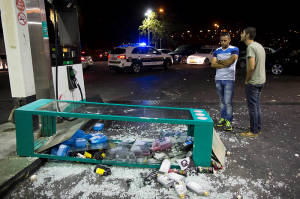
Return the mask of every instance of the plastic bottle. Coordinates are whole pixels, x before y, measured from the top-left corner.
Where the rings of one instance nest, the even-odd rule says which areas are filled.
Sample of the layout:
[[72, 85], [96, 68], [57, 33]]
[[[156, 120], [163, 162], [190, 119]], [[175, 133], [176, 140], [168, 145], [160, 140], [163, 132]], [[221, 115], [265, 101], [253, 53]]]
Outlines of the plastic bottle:
[[169, 168], [168, 173], [176, 173], [182, 175], [187, 176], [187, 172], [183, 170], [174, 169], [170, 169]]
[[157, 174], [157, 181], [165, 187], [171, 187], [174, 181], [171, 179], [165, 174]]
[[197, 183], [193, 181], [190, 181], [186, 183], [187, 188], [193, 191], [199, 195], [204, 196], [208, 196], [209, 194], [209, 192], [208, 191], [204, 191], [202, 190], [200, 185]]
[[171, 179], [177, 182], [183, 181], [181, 182], [183, 182], [185, 177], [176, 173], [168, 173], [167, 176]]
[[174, 183], [175, 189], [180, 198], [185, 198], [185, 197], [187, 193], [187, 189], [185, 183], [181, 181], [177, 182]]
[[111, 169], [103, 165], [97, 165], [94, 170], [94, 172], [100, 175], [106, 176], [111, 174]]
[[169, 159], [164, 159], [160, 167], [159, 172], [164, 173], [168, 173], [169, 169], [170, 169], [171, 163]]

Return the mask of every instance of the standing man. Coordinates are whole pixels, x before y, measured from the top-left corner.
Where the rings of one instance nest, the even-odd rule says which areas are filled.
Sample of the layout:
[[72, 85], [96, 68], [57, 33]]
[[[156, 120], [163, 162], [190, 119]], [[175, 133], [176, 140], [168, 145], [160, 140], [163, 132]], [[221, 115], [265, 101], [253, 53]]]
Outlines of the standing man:
[[256, 34], [256, 29], [253, 27], [246, 27], [241, 34], [241, 39], [247, 46], [246, 54], [246, 58], [247, 72], [245, 82], [245, 90], [248, 107], [248, 109], [250, 120], [250, 127], [249, 131], [241, 133], [242, 136], [247, 137], [257, 137], [261, 132], [262, 123], [261, 122], [261, 114], [260, 97], [264, 84], [266, 80], [265, 63], [265, 58], [266, 56], [265, 51], [262, 45], [254, 41]]
[[238, 48], [230, 45], [231, 38], [229, 33], [221, 33], [220, 39], [221, 47], [214, 51], [211, 66], [216, 69], [216, 73], [215, 77], [217, 93], [218, 93], [220, 99], [221, 117], [219, 121], [217, 122], [217, 126], [221, 127], [224, 126], [226, 131], [232, 131], [233, 108], [232, 104], [232, 100], [234, 92], [235, 77], [236, 63], [238, 58], [239, 52]]

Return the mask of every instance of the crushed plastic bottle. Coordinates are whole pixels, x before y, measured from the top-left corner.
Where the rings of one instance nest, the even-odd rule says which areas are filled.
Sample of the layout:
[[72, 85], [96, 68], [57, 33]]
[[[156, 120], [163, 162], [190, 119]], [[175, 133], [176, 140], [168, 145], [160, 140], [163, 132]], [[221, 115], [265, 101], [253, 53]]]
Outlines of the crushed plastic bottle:
[[178, 182], [182, 181], [183, 182], [185, 178], [183, 175], [180, 175], [176, 173], [168, 173], [167, 176], [171, 179], [177, 182]]
[[165, 174], [157, 174], [157, 181], [165, 187], [166, 187], [168, 188], [172, 186], [174, 181], [171, 179]]
[[204, 196], [209, 196], [209, 192], [207, 191], [203, 191], [200, 185], [197, 183], [193, 181], [190, 181], [186, 183], [187, 188], [193, 191], [199, 195]]
[[169, 159], [164, 159], [160, 167], [159, 172], [164, 173], [168, 173], [169, 169], [170, 169], [171, 163]]
[[185, 198], [185, 197], [187, 193], [187, 189], [185, 183], [181, 181], [177, 182], [174, 183], [175, 189], [180, 198], [183, 198], [181, 199]]

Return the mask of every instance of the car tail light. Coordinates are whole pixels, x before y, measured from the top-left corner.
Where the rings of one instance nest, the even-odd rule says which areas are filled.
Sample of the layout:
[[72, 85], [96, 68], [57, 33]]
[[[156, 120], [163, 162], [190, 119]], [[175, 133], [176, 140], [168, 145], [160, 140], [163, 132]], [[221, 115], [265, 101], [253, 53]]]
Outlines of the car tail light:
[[121, 55], [117, 56], [117, 58], [122, 59], [126, 59], [126, 55]]
[[85, 61], [85, 58], [83, 57], [81, 57], [81, 61]]

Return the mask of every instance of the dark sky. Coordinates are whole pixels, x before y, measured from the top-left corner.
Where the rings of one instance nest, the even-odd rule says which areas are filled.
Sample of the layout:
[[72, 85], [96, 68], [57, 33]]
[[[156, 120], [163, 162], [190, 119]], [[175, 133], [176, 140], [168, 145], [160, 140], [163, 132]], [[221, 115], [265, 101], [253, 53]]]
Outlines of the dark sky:
[[154, 11], [160, 7], [164, 8], [166, 17], [170, 19], [176, 25], [183, 29], [203, 27], [214, 23], [235, 25], [248, 26], [248, 25], [257, 27], [258, 33], [266, 31], [271, 32], [276, 32], [285, 31], [289, 29], [299, 29], [299, 13], [298, 8], [293, 1], [281, 1], [277, 2], [255, 1], [248, 0], [240, 1], [225, 0], [221, 1], [209, 0], [183, 0], [179, 1], [175, 0], [133, 0], [121, 1], [105, 0], [107, 1], [78, 0], [80, 11], [80, 20], [82, 45], [92, 48], [106, 48], [118, 45], [123, 42], [134, 42], [138, 40], [138, 27], [142, 22], [145, 17], [144, 14], [149, 7]]

